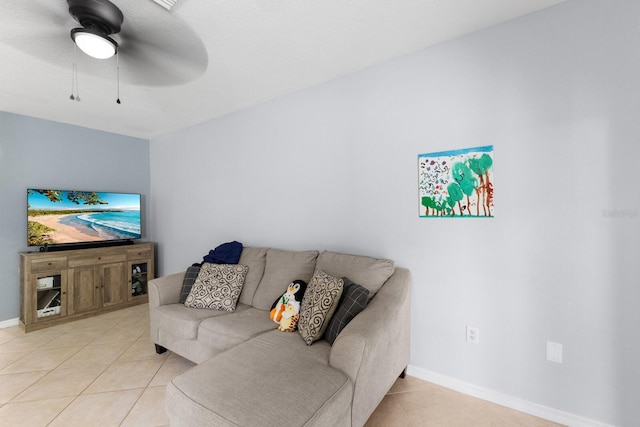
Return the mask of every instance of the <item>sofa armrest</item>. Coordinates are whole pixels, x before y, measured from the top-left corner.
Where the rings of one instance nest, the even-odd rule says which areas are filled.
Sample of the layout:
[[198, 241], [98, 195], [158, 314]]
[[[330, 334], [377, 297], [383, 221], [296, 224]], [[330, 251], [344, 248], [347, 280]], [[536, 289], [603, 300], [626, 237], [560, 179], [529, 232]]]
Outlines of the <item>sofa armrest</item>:
[[148, 292], [150, 308], [156, 308], [162, 305], [172, 304], [180, 302], [180, 298], [185, 272], [181, 272], [153, 279], [149, 283]]
[[410, 353], [410, 317], [411, 275], [409, 270], [397, 267], [393, 274], [361, 313], [356, 316], [340, 333], [332, 346], [329, 363], [349, 376], [354, 386], [354, 392], [352, 410], [352, 426], [362, 426], [409, 363]]
[[183, 280], [186, 272], [181, 272], [153, 279], [149, 281], [148, 288], [149, 311], [150, 319], [150, 336], [152, 341], [156, 344], [160, 344], [159, 335], [159, 321], [158, 310], [160, 306], [165, 305], [179, 303]]

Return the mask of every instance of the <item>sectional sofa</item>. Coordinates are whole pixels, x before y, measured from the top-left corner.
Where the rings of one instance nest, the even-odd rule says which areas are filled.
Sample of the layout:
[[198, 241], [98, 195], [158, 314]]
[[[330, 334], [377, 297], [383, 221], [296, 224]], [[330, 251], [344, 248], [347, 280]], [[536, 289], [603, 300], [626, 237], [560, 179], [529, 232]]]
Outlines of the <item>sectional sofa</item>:
[[[403, 376], [409, 360], [411, 274], [408, 270], [395, 267], [393, 261], [326, 251], [289, 251], [277, 249], [244, 247], [237, 265], [246, 266], [241, 292], [233, 311], [191, 308], [180, 302], [186, 273], [174, 274], [152, 280], [149, 285], [149, 295], [151, 336], [159, 352], [168, 349], [196, 363], [194, 367], [173, 379], [167, 386], [165, 407], [172, 426], [362, 426], [399, 376]], [[365, 307], [349, 321], [351, 314], [342, 319], [348, 304], [347, 287], [333, 305], [334, 313], [321, 321], [333, 321], [331, 333], [307, 320], [298, 332], [282, 332], [271, 318], [270, 310], [292, 281], [301, 280], [309, 284], [304, 295], [317, 288], [321, 274], [336, 282], [355, 284], [366, 290]], [[309, 339], [309, 324], [316, 335], [321, 331], [324, 335]], [[342, 323], [336, 335], [335, 323]]]

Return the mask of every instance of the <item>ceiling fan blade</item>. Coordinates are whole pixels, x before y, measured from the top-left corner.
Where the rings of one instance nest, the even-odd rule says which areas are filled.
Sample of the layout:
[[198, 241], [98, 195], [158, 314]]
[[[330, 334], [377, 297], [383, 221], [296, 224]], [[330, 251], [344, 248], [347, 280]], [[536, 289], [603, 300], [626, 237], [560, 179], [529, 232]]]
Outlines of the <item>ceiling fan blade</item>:
[[66, 66], [73, 57], [74, 45], [68, 34], [54, 30], [33, 32], [17, 30], [2, 38], [2, 42], [9, 46], [38, 59], [56, 65]]
[[166, 43], [151, 42], [144, 38], [139, 38], [127, 33], [119, 48], [120, 63], [122, 68], [128, 70], [129, 76], [123, 77], [123, 81], [146, 86], [167, 86], [184, 83], [194, 80], [206, 71], [208, 63], [208, 56], [205, 47], [199, 39], [192, 40], [188, 43], [184, 43], [184, 39], [178, 38]]
[[68, 65], [68, 59], [73, 56], [73, 46], [68, 29], [72, 28], [74, 21], [68, 13], [65, 0], [32, 0], [26, 1], [0, 0], [0, 5], [2, 12], [0, 19], [3, 35], [0, 42], [36, 58], [57, 65]]
[[26, 1], [4, 0], [0, 0], [0, 7], [2, 11], [3, 32], [22, 27], [31, 28], [33, 32], [38, 32], [44, 29], [64, 29], [66, 25], [70, 25], [74, 22], [67, 10], [67, 4], [65, 0], [32, 0]]
[[149, 0], [136, 2], [118, 0], [117, 5], [122, 8], [125, 19], [119, 37], [119, 53], [123, 72], [122, 77], [123, 81], [146, 86], [167, 86], [186, 83], [202, 75], [208, 66], [208, 56], [206, 48], [199, 37], [178, 15], [171, 13]]

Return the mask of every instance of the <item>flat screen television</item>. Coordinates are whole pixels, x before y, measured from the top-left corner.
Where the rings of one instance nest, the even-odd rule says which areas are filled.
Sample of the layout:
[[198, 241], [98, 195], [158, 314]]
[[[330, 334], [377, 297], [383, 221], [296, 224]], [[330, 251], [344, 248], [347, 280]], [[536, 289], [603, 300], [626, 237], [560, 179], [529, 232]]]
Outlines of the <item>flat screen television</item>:
[[141, 239], [141, 194], [43, 189], [27, 189], [28, 215], [28, 245], [42, 247], [69, 246], [76, 247], [82, 245], [89, 246], [107, 244], [131, 243], [133, 239]]

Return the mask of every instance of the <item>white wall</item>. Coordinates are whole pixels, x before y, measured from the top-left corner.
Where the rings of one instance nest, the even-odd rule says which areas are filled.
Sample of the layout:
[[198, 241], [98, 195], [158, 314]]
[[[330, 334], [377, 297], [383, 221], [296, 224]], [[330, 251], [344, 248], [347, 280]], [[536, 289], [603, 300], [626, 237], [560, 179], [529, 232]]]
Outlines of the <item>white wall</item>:
[[[0, 322], [19, 317], [20, 299], [19, 252], [35, 249], [27, 246], [27, 208], [26, 189], [31, 188], [49, 188], [142, 193], [144, 222], [149, 192], [149, 141], [4, 112], [0, 112], [0, 278]], [[148, 236], [148, 231], [143, 230], [143, 235]]]
[[[390, 258], [413, 271], [412, 366], [572, 414], [612, 424], [632, 426], [640, 417], [638, 342], [640, 196], [637, 184], [640, 123], [639, 77], [640, 3], [632, 1], [576, 0], [395, 61], [152, 141], [151, 157], [153, 236], [159, 243], [159, 271], [164, 274], [183, 270], [218, 244], [235, 239], [247, 245], [295, 249], [326, 249]], [[470, 220], [419, 219], [417, 196], [417, 155], [421, 153], [494, 144], [495, 218]], [[546, 340], [564, 344], [564, 364], [556, 364], [545, 360]], [[467, 323], [480, 329], [480, 345], [464, 342]]]

